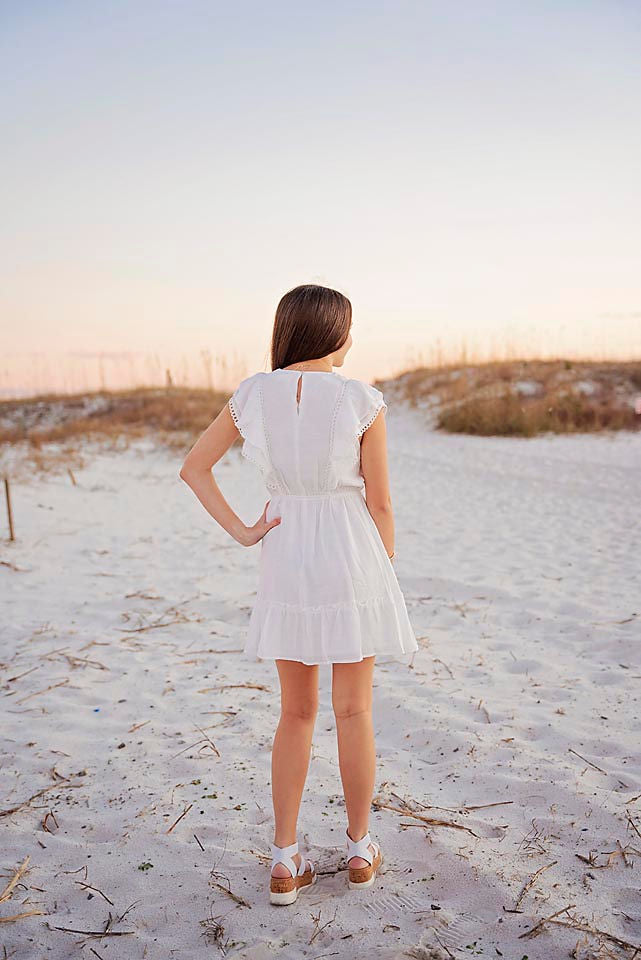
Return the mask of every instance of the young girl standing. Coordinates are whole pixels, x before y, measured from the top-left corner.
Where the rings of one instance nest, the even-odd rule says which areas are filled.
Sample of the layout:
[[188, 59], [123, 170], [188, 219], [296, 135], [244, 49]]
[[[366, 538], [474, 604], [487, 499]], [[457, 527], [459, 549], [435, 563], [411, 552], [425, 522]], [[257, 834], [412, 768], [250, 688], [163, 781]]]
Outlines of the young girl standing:
[[[382, 860], [381, 850], [369, 833], [369, 816], [375, 777], [375, 750], [372, 719], [372, 678], [375, 659], [395, 659], [419, 649], [394, 570], [394, 519], [390, 497], [383, 395], [376, 387], [338, 373], [351, 346], [352, 311], [350, 301], [338, 291], [316, 285], [302, 285], [284, 294], [277, 307], [271, 343], [271, 371], [254, 374], [241, 381], [226, 405], [188, 453], [180, 473], [213, 518], [239, 543], [249, 547], [261, 541], [258, 592], [249, 623], [245, 654], [275, 661], [280, 683], [281, 711], [272, 750], [272, 793], [275, 823], [270, 882], [271, 903], [294, 903], [299, 892], [317, 881], [313, 863], [298, 853], [297, 819], [308, 768], [318, 700], [318, 665], [332, 664], [332, 703], [336, 720], [339, 762], [347, 814], [346, 842], [350, 889], [370, 888]], [[228, 505], [211, 471], [240, 433], [243, 455], [259, 467], [270, 496], [257, 523], [247, 527]]]

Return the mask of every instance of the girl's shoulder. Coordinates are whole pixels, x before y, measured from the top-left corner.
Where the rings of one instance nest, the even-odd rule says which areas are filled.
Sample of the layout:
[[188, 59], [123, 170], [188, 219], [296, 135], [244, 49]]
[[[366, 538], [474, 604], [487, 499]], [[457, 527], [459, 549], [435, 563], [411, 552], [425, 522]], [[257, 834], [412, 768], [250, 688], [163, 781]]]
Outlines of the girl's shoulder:
[[347, 389], [354, 398], [367, 402], [369, 401], [380, 402], [383, 397], [382, 391], [368, 382], [354, 378], [342, 378], [347, 380]]
[[228, 405], [233, 420], [241, 434], [245, 435], [244, 427], [248, 423], [249, 419], [258, 413], [256, 385], [260, 382], [260, 378], [266, 376], [263, 370], [243, 378], [229, 398]]
[[354, 428], [359, 438], [373, 422], [380, 411], [388, 408], [381, 390], [369, 383], [355, 378], [349, 378], [346, 384], [345, 391], [347, 398], [347, 405], [354, 423]]

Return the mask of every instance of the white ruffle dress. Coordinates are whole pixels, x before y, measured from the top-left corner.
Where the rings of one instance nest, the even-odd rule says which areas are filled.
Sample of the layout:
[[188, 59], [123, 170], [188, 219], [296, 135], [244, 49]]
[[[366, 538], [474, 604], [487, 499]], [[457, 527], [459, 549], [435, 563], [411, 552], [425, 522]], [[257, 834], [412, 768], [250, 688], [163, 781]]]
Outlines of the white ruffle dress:
[[[360, 439], [381, 409], [387, 409], [381, 391], [371, 385], [333, 372], [279, 369], [269, 372], [259, 372], [242, 380], [228, 402], [233, 419], [243, 439], [241, 454], [259, 468], [270, 496], [266, 515], [268, 520], [280, 515], [282, 522], [269, 530], [261, 540], [257, 594], [250, 618], [244, 653], [263, 659], [287, 659], [309, 664], [357, 662], [374, 654], [378, 660], [394, 660], [419, 649], [395, 571], [364, 499], [364, 482], [360, 467]], [[296, 399], [299, 377], [302, 381], [299, 404]]]

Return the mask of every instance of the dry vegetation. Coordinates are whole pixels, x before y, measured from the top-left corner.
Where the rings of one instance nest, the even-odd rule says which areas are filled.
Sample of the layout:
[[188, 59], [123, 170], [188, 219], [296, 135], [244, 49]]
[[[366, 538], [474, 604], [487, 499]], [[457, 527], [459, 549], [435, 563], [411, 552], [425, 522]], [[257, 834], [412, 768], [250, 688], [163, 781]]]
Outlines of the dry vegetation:
[[89, 444], [105, 449], [119, 450], [135, 439], [150, 436], [158, 443], [175, 452], [177, 458], [184, 454], [217, 415], [228, 399], [225, 393], [198, 388], [179, 387], [159, 388], [153, 387], [111, 392], [105, 391], [68, 395], [53, 394], [0, 402], [0, 464], [10, 456], [14, 477], [26, 470], [51, 473], [74, 470], [84, 465]]
[[416, 369], [398, 377], [398, 395], [414, 406], [424, 408], [432, 412], [436, 426], [448, 431], [484, 435], [530, 436], [549, 431], [558, 433], [612, 430], [635, 430], [641, 428], [641, 414], [635, 411], [641, 395], [641, 362], [602, 362], [559, 360], [513, 360], [515, 361]]
[[111, 392], [107, 391], [68, 395], [54, 394], [0, 402], [0, 443], [12, 443], [26, 441], [35, 446], [76, 437], [107, 438], [125, 434], [135, 438], [152, 432], [167, 444], [182, 446], [185, 439], [204, 430], [226, 402], [227, 395], [204, 389], [173, 387], [169, 388], [142, 388]]
[[[393, 396], [427, 412], [434, 426], [450, 431], [476, 434], [532, 436], [545, 431], [567, 432], [633, 429], [641, 428], [641, 413], [634, 412], [641, 399], [641, 362], [546, 360], [512, 360], [473, 364], [456, 364], [410, 370], [380, 385]], [[31, 398], [0, 401], [0, 466], [10, 450], [13, 476], [20, 464], [38, 472], [68, 470], [83, 464], [89, 443], [118, 450], [134, 439], [149, 436], [181, 457], [211, 422], [228, 399], [228, 393], [200, 388], [171, 386], [68, 394], [47, 394]]]

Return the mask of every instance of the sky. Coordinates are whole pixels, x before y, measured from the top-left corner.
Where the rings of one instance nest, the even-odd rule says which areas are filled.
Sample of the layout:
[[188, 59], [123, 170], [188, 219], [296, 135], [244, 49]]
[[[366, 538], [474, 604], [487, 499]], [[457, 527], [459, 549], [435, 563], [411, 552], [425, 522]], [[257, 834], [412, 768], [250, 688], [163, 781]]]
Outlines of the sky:
[[439, 359], [508, 355], [641, 357], [641, 56], [641, 7], [637, 2], [454, 0], [450, 2], [221, 2], [203, 0], [7, 2], [0, 2], [0, 117], [3, 135], [0, 186], [0, 392], [75, 388], [171, 375], [175, 383], [203, 379], [231, 389], [240, 377], [269, 367], [269, 343], [276, 305], [284, 292], [301, 283], [318, 283], [340, 289], [353, 302], [353, 342], [343, 373], [371, 380]]

